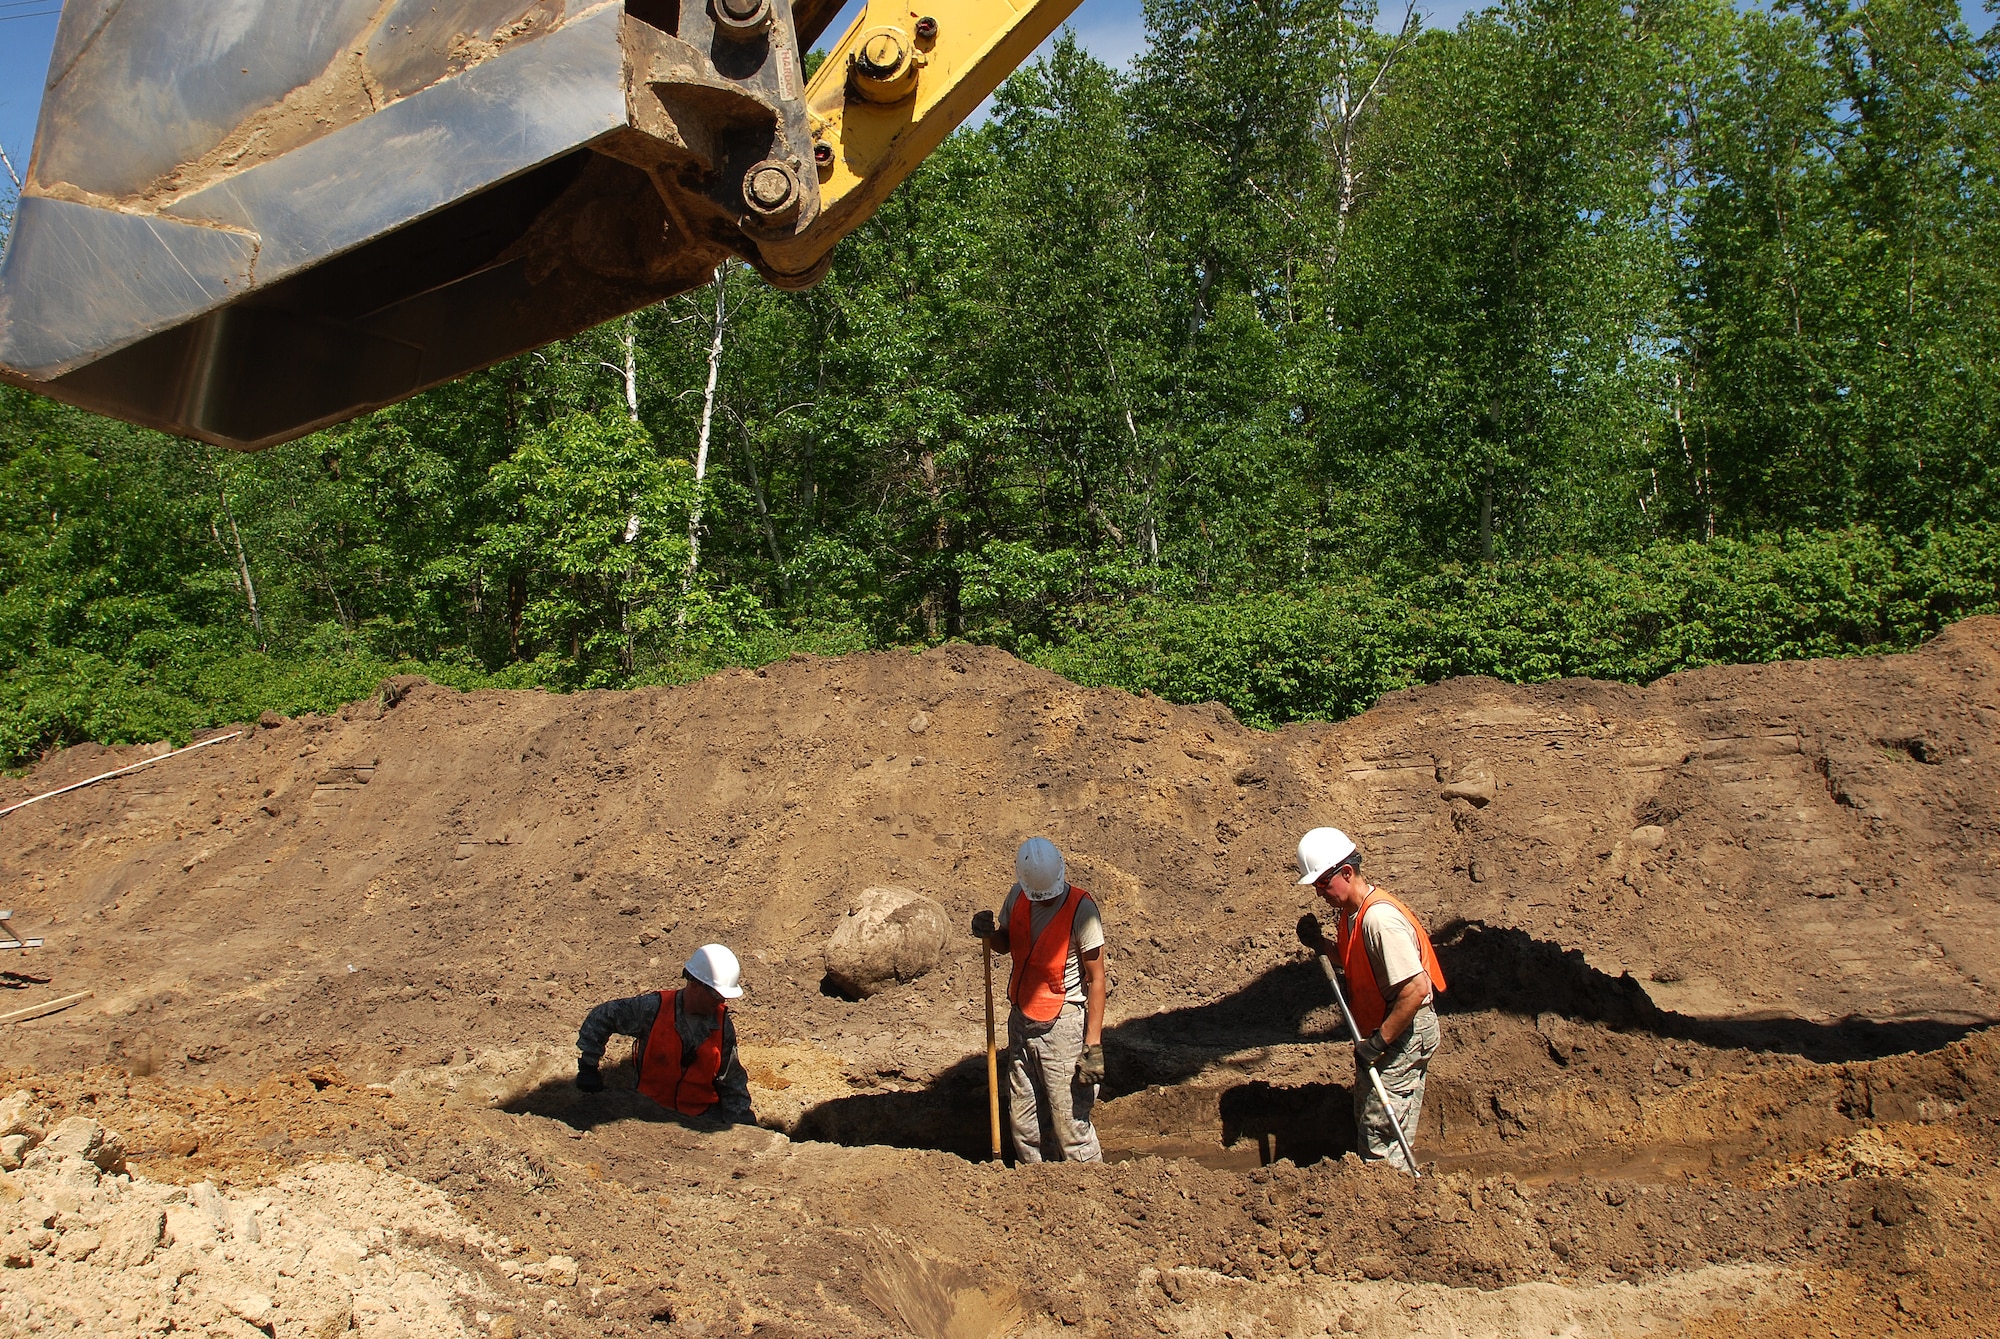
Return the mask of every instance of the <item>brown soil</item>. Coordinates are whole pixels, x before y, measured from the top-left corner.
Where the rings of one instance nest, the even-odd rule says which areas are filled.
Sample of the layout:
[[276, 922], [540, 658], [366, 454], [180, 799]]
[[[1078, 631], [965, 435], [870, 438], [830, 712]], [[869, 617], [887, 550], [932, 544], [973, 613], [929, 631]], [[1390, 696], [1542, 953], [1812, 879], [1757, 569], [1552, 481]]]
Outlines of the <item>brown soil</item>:
[[[1914, 656], [1702, 670], [1640, 689], [1583, 681], [1520, 689], [1475, 679], [1394, 695], [1355, 721], [1255, 733], [1221, 711], [1078, 687], [981, 648], [784, 663], [668, 691], [458, 694], [430, 686], [272, 728], [8, 815], [0, 861], [19, 930], [49, 943], [11, 963], [7, 1007], [93, 989], [83, 1006], [8, 1027], [11, 1087], [120, 1131], [142, 1177], [250, 1192], [331, 1157], [440, 1188], [479, 1239], [580, 1263], [573, 1289], [541, 1280], [505, 1254], [436, 1242], [436, 1277], [460, 1278], [466, 1325], [498, 1334], [1205, 1334], [1993, 1332], [2000, 1038], [1981, 1029], [2000, 1012], [2000, 620], [1968, 620]], [[1106, 909], [1112, 982], [1105, 1168], [986, 1166], [980, 958], [956, 938], [941, 969], [858, 1004], [822, 991], [821, 944], [862, 888], [915, 887], [962, 919], [999, 899], [1022, 835], [1052, 835]], [[1425, 914], [1453, 984], [1419, 1148], [1435, 1169], [1421, 1184], [1347, 1159], [1350, 1067], [1319, 972], [1295, 944], [1291, 852], [1301, 829], [1330, 821], [1356, 833], [1375, 877]], [[749, 977], [739, 1021], [763, 1130], [712, 1131], [644, 1118], [623, 1069], [598, 1099], [568, 1088], [575, 1024], [596, 1000], [670, 983], [688, 950], [712, 938], [737, 947]], [[0, 789], [3, 804], [146, 754], [73, 748]], [[0, 1324], [63, 1331], [59, 1305], [15, 1316], [0, 1299]], [[361, 1308], [355, 1326], [391, 1336], [395, 1314]]]

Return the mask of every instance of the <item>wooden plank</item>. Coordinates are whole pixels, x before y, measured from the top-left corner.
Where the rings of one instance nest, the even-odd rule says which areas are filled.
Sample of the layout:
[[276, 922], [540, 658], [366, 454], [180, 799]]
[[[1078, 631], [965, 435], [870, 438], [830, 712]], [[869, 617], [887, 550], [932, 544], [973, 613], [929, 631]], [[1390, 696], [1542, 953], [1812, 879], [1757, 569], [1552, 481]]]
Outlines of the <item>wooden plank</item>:
[[202, 741], [108, 772], [26, 799], [0, 809], [0, 817], [45, 799], [56, 797], [99, 782], [121, 776], [162, 761], [239, 737], [242, 732], [238, 731]]
[[94, 991], [86, 990], [68, 996], [19, 1009], [0, 1015], [0, 1023], [18, 1022], [40, 1017], [68, 1008], [94, 995]]

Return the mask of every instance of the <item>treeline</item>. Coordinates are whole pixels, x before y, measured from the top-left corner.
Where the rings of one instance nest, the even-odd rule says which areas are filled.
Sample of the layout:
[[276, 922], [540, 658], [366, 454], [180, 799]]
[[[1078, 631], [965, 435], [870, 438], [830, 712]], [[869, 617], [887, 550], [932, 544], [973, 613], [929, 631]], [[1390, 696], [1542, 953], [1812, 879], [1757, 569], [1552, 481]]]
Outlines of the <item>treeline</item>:
[[1372, 5], [1331, 0], [1150, 0], [1148, 51], [1120, 73], [1066, 43], [1004, 86], [985, 125], [954, 136], [840, 252], [825, 284], [784, 295], [731, 266], [708, 288], [264, 456], [236, 457], [104, 423], [11, 391], [0, 396], [1, 753], [13, 761], [61, 739], [157, 737], [257, 709], [320, 705], [386, 666], [420, 663], [455, 681], [578, 686], [668, 680], [785, 651], [990, 639], [1079, 677], [1228, 703], [1257, 722], [1353, 712], [1384, 690], [1457, 672], [1645, 678], [1696, 663], [1907, 646], [1952, 617], [1996, 608], [1994, 452], [2000, 429], [2000, 52], [1939, 0], [1812, 1], [1741, 14], [1725, 0], [1516, 0], [1443, 31], [1381, 33]]

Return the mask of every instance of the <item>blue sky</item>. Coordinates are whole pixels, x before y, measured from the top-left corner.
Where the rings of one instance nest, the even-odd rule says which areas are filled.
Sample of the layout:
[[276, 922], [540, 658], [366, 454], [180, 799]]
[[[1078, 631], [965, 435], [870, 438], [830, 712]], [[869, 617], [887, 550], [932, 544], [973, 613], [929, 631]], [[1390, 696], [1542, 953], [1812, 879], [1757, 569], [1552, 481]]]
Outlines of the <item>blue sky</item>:
[[59, 6], [52, 0], [0, 0], [0, 145], [23, 174], [53, 42]]
[[[0, 0], [0, 145], [24, 173], [59, 12], [58, 0]], [[1141, 0], [1083, 0], [1069, 23], [1087, 48], [1109, 64], [1122, 65], [1142, 48], [1144, 37]], [[1450, 27], [1476, 5], [1467, 0], [1429, 0], [1418, 6], [1431, 26]], [[1974, 31], [1983, 32], [1991, 21], [1977, 0], [1962, 0]], [[838, 33], [860, 1], [850, 0], [849, 8], [829, 31]]]

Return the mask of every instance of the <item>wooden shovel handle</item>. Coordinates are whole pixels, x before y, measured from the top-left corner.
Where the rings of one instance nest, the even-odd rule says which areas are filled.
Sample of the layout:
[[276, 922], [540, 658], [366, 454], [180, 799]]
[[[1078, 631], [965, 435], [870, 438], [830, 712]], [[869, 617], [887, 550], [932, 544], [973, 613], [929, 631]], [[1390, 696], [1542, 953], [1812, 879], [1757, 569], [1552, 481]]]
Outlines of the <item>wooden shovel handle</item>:
[[985, 978], [987, 1089], [988, 1087], [991, 1160], [1001, 1160], [1001, 1134], [997, 1060], [995, 1002], [993, 984], [993, 950], [989, 942], [984, 947]]

